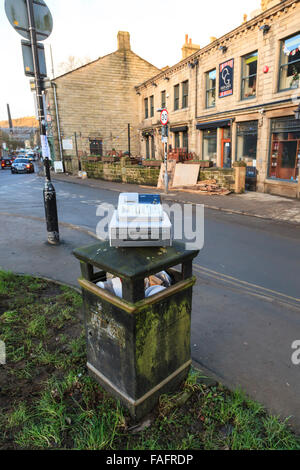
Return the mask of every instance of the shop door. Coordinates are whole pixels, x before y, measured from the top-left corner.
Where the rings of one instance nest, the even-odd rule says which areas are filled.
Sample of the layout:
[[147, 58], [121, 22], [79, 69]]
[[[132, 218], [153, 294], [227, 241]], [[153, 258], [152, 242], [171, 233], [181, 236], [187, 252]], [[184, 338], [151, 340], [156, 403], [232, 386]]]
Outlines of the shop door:
[[276, 170], [276, 177], [280, 179], [296, 179], [297, 168], [295, 168], [296, 161], [297, 161], [296, 157], [298, 154], [298, 141], [286, 141], [279, 143], [278, 154], [278, 160]]
[[221, 167], [224, 168], [231, 168], [232, 159], [231, 152], [231, 146], [230, 129], [228, 128], [223, 128], [222, 131], [222, 141], [221, 162]]
[[229, 140], [223, 140], [222, 145], [222, 168], [231, 168], [231, 141]]

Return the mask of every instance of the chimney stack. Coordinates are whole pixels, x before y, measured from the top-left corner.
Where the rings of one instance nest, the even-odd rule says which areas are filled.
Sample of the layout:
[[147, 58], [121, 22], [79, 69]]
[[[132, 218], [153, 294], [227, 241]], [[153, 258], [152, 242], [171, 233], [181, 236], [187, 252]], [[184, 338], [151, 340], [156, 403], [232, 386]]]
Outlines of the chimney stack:
[[117, 36], [118, 44], [118, 50], [126, 51], [127, 50], [131, 50], [130, 41], [130, 36], [129, 32], [123, 31], [119, 31]]
[[190, 40], [187, 33], [185, 36], [185, 43], [182, 48], [182, 60], [193, 54], [195, 52], [199, 50], [200, 50], [200, 46], [192, 43], [192, 39], [190, 37]]

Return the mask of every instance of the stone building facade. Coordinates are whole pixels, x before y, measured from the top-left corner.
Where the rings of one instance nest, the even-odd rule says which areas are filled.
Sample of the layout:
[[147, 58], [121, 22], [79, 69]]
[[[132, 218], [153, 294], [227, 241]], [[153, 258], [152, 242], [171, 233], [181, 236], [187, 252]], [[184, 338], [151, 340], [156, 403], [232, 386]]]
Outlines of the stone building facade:
[[[128, 32], [118, 32], [118, 48], [116, 52], [109, 54], [75, 70], [58, 77], [48, 83], [45, 91], [46, 95], [47, 120], [51, 123], [51, 132], [53, 136], [55, 152], [55, 158], [59, 161], [61, 152], [64, 161], [72, 159], [72, 167], [75, 172], [78, 168], [78, 159], [83, 155], [104, 155], [113, 149], [117, 151], [124, 151], [128, 149], [128, 123], [131, 128], [131, 153], [138, 154], [138, 147], [137, 130], [138, 120], [138, 99], [134, 87], [139, 83], [158, 73], [159, 69], [138, 56], [130, 48], [130, 37]], [[55, 103], [55, 91], [57, 102], [57, 114]], [[58, 133], [58, 124], [61, 129]]]
[[[177, 64], [154, 75], [135, 88], [139, 101], [139, 116], [140, 154], [148, 158], [162, 159], [163, 153], [159, 108], [167, 108], [169, 115], [169, 146], [193, 152], [196, 160], [211, 160], [216, 167], [230, 168], [235, 160], [245, 160], [249, 166], [255, 166], [258, 171], [258, 191], [299, 198], [300, 190], [300, 121], [294, 117], [300, 100], [300, 5], [298, 0], [269, 1], [263, 0], [261, 11], [255, 11], [249, 20], [245, 19], [242, 25], [201, 49], [194, 45], [186, 38], [183, 60]], [[190, 56], [185, 53], [189, 44], [193, 46]]]

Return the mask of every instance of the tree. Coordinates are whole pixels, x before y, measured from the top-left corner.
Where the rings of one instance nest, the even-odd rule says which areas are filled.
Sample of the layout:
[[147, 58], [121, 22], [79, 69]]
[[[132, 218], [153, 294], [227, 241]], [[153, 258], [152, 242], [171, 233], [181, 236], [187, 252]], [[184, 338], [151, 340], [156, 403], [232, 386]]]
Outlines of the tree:
[[90, 62], [92, 60], [88, 57], [80, 58], [73, 56], [69, 56], [66, 61], [59, 63], [57, 68], [58, 74], [59, 75], [69, 72]]

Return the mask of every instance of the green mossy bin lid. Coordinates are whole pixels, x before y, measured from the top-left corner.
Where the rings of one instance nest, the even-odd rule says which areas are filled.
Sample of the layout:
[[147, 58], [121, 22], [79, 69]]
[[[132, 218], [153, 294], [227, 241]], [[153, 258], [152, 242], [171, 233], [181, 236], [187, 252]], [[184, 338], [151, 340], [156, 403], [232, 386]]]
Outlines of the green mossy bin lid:
[[163, 247], [148, 247], [120, 248], [110, 247], [108, 240], [91, 245], [77, 248], [73, 252], [74, 256], [81, 261], [92, 265], [102, 270], [113, 274], [121, 278], [130, 279], [146, 277], [166, 269], [194, 259], [198, 254], [200, 250], [185, 250], [185, 243], [174, 242], [172, 247], [165, 248]]

